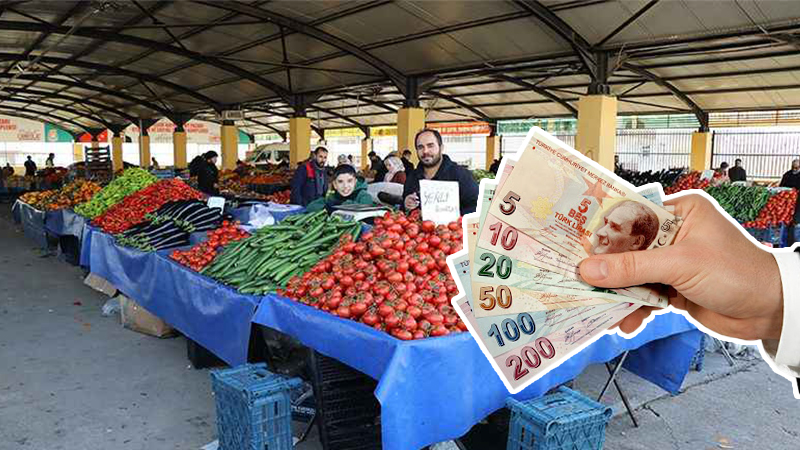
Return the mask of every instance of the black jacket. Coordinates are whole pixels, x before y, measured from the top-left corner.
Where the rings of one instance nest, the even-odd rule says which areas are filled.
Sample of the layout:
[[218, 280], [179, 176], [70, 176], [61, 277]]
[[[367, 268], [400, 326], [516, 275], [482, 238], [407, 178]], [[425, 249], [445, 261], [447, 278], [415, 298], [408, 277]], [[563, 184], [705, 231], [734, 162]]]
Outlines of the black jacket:
[[404, 166], [404, 170], [408, 176], [414, 169], [414, 164], [410, 161], [404, 157], [401, 160]]
[[783, 175], [780, 183], [780, 187], [789, 187], [797, 189], [800, 189], [800, 171], [794, 173], [790, 170]]
[[[459, 187], [460, 211], [462, 216], [476, 211], [479, 192], [478, 185], [469, 171], [459, 166], [455, 163], [446, 155], [442, 155], [443, 159], [441, 165], [432, 180], [443, 181], [458, 181]], [[419, 193], [420, 189], [420, 180], [425, 179], [424, 174], [424, 169], [422, 164], [418, 164], [416, 168], [407, 174], [407, 179], [404, 185], [403, 195], [403, 199], [413, 193]]]
[[327, 174], [325, 168], [319, 168], [313, 160], [308, 160], [298, 166], [291, 182], [291, 195], [290, 200], [292, 204], [306, 206], [314, 200], [325, 195], [328, 190], [328, 185]]
[[731, 182], [742, 181], [746, 181], [746, 171], [744, 168], [735, 166], [728, 169], [728, 175]]
[[202, 155], [198, 155], [191, 161], [188, 167], [189, 169], [190, 177], [194, 177], [199, 176], [200, 171], [205, 163], [205, 160]]
[[219, 172], [216, 166], [204, 160], [198, 170], [198, 187], [201, 192], [210, 195], [218, 195], [218, 189], [214, 186], [218, 182]]
[[24, 164], [25, 170], [26, 168], [25, 176], [35, 176], [37, 168], [36, 163], [31, 160], [26, 160]]

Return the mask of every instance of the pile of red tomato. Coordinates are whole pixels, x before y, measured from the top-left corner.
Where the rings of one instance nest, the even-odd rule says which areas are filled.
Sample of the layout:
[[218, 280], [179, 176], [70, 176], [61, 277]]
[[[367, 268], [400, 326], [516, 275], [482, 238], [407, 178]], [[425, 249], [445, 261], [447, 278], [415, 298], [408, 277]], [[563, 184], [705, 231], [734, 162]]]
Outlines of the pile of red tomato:
[[190, 249], [185, 251], [175, 250], [171, 252], [170, 257], [177, 262], [198, 272], [211, 263], [216, 256], [217, 250], [231, 242], [240, 240], [249, 237], [250, 234], [240, 229], [238, 221], [231, 222], [227, 221], [223, 221], [220, 227], [214, 230], [207, 232], [207, 240], [194, 246]]
[[665, 188], [664, 190], [667, 195], [690, 189], [704, 189], [710, 185], [710, 180], [707, 179], [703, 180], [700, 179], [702, 174], [698, 171], [693, 171], [680, 177], [670, 186]]
[[744, 227], [748, 228], [765, 229], [773, 226], [782, 225], [790, 225], [793, 220], [798, 194], [798, 190], [793, 189], [784, 191], [771, 196], [766, 204], [761, 210], [755, 220], [743, 224]]
[[204, 199], [203, 194], [177, 179], [167, 179], [152, 184], [126, 197], [122, 201], [111, 207], [92, 221], [92, 225], [98, 226], [108, 233], [114, 234], [122, 232], [144, 220], [146, 215], [155, 211], [165, 204], [174, 201], [196, 199]]
[[415, 211], [408, 216], [401, 213], [387, 214], [382, 218], [375, 218], [375, 228], [362, 236], [360, 242], [354, 242], [346, 236], [332, 254], [321, 261], [301, 277], [293, 277], [281, 294], [340, 317], [358, 321], [403, 340], [421, 339], [433, 336], [440, 336], [468, 330], [450, 304], [450, 299], [457, 294], [458, 288], [451, 276], [446, 263], [446, 256], [462, 249], [462, 236], [461, 219], [446, 225], [435, 225], [432, 221], [420, 221], [419, 212]]

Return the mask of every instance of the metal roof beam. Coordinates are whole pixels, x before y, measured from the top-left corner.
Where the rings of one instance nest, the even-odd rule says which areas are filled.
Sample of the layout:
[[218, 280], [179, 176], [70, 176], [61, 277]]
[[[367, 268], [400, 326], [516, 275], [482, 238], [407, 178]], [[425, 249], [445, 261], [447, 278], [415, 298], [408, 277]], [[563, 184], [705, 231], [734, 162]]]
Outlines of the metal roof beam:
[[[94, 102], [81, 97], [64, 94], [54, 94], [49, 91], [27, 88], [5, 88], [4, 92], [7, 92], [11, 94], [21, 94], [46, 95], [50, 98], [58, 98], [68, 100], [76, 104], [81, 104], [100, 109], [124, 119], [135, 123], [138, 119], [131, 115], [102, 103]], [[0, 98], [0, 100], [5, 100], [4, 98]], [[41, 97], [37, 100], [43, 100]]]
[[479, 109], [458, 99], [456, 96], [449, 95], [438, 91], [432, 90], [428, 90], [426, 93], [433, 96], [438, 97], [457, 105], [475, 114], [482, 120], [489, 122], [494, 122], [494, 120]]
[[649, 10], [657, 4], [659, 3], [659, 0], [650, 0], [649, 2], [637, 11], [620, 25], [598, 42], [595, 46], [600, 47], [601, 46], [617, 35], [637, 20]]
[[577, 118], [578, 110], [565, 100], [559, 97], [545, 89], [535, 84], [506, 75], [497, 75], [496, 78], [528, 89], [548, 99], [553, 102], [557, 103], [566, 109], [571, 114]]
[[[34, 82], [42, 82], [64, 86], [70, 88], [78, 88], [86, 90], [91, 90], [97, 92], [102, 95], [113, 96], [131, 102], [131, 105], [135, 105], [147, 108], [157, 112], [163, 115], [169, 114], [170, 111], [159, 106], [137, 98], [120, 91], [108, 89], [101, 87], [79, 82], [65, 80], [44, 75], [22, 75], [17, 77], [19, 79], [30, 80]], [[55, 93], [48, 92], [44, 98], [48, 98], [51, 96], [60, 95], [61, 89]], [[11, 75], [1, 76], [0, 74], [0, 78], [11, 78]], [[21, 88], [26, 90], [32, 83]]]
[[[40, 112], [24, 108], [19, 108], [7, 105], [0, 105], [0, 110], [6, 110], [18, 112], [27, 114], [35, 117], [42, 116], [51, 118], [59, 121], [64, 123], [68, 123], [73, 125], [77, 128], [81, 130], [86, 131], [89, 127], [73, 120], [56, 115], [52, 113]], [[42, 119], [37, 119], [40, 121]]]
[[[233, 74], [253, 82], [275, 93], [282, 98], [288, 98], [289, 94], [288, 90], [254, 73], [216, 58], [170, 45], [132, 35], [105, 32], [101, 34], [104, 40], [129, 45], [152, 49], [161, 52], [169, 53], [199, 62]], [[72, 31], [69, 27], [48, 25], [28, 22], [0, 21], [0, 30], [29, 31], [49, 32], [53, 34], [65, 35], [71, 32], [75, 36], [94, 38], [99, 34], [88, 28], [80, 28]], [[248, 5], [236, 4], [240, 6], [250, 6]]]
[[389, 64], [357, 46], [338, 37], [309, 25], [267, 10], [236, 2], [213, 2], [199, 1], [203, 5], [225, 9], [269, 21], [280, 26], [287, 28], [316, 39], [347, 53], [363, 61], [379, 70], [402, 89], [405, 82], [406, 76]]
[[277, 133], [285, 142], [287, 139], [287, 133], [284, 131], [277, 128], [266, 122], [261, 122], [257, 120], [250, 118], [245, 117], [245, 121], [250, 122], [267, 128]]
[[[102, 72], [129, 77], [138, 80], [144, 80], [167, 87], [182, 94], [190, 96], [210, 106], [217, 106], [216, 101], [191, 89], [182, 86], [156, 77], [149, 74], [132, 71], [112, 66], [66, 58], [44, 56], [39, 59], [46, 63], [62, 64], [66, 66], [70, 66], [86, 68]], [[0, 61], [15, 61], [18, 55], [14, 53], [0, 53]]]
[[[341, 93], [343, 94], [335, 94], [337, 98], [332, 99], [335, 100], [341, 98], [355, 100], [358, 102], [363, 102], [369, 105], [377, 107], [382, 109], [390, 113], [397, 113], [397, 108], [391, 108], [388, 104], [381, 102], [375, 101], [371, 99], [367, 96], [363, 96]], [[358, 108], [358, 105], [354, 106]], [[353, 105], [348, 107], [354, 107]]]
[[[36, 105], [48, 108], [54, 108], [49, 111], [49, 114], [57, 110], [67, 112], [79, 117], [98, 123], [106, 127], [112, 126], [114, 122], [110, 122], [98, 117], [81, 112], [64, 105], [49, 103], [37, 100], [10, 98], [6, 98], [3, 102], [20, 103], [30, 105]], [[40, 113], [37, 111], [31, 111], [33, 112]]]
[[709, 126], [708, 114], [704, 111], [687, 95], [668, 81], [649, 71], [640, 67], [625, 62], [621, 67], [626, 70], [641, 76], [668, 90], [689, 107], [700, 123], [700, 127], [701, 131], [707, 131]]

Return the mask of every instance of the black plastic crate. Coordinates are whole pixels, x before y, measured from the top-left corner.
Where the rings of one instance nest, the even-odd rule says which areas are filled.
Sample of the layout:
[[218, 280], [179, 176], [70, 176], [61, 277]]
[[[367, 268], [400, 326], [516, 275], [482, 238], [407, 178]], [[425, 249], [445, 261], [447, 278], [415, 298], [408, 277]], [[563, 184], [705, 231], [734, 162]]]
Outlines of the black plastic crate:
[[187, 356], [190, 361], [194, 369], [201, 369], [226, 366], [227, 364], [207, 349], [194, 341], [188, 337], [185, 337], [187, 345]]
[[316, 352], [312, 352], [309, 363], [317, 409], [318, 425], [320, 440], [324, 450], [368, 450], [381, 448], [380, 425], [380, 404], [373, 394], [378, 383], [368, 376], [337, 361]]

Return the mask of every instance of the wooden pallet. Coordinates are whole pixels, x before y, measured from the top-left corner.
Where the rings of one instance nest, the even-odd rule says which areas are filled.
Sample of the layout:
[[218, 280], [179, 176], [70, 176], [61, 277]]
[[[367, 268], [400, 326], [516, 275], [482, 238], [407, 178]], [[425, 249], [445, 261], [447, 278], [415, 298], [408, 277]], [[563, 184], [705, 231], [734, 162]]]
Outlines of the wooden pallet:
[[113, 176], [113, 165], [111, 156], [110, 147], [106, 146], [107, 147], [88, 148], [85, 150], [86, 178], [99, 181], [109, 181]]

